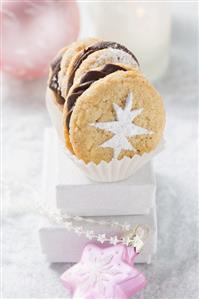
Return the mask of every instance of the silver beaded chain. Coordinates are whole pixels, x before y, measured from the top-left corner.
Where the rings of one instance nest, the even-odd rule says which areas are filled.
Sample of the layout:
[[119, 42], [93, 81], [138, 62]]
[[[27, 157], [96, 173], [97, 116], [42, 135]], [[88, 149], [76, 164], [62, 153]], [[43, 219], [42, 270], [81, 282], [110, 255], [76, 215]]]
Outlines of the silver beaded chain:
[[[64, 214], [59, 210], [55, 208], [50, 208], [43, 204], [40, 199], [42, 196], [36, 189], [31, 186], [27, 184], [21, 184], [16, 182], [12, 183], [12, 188], [14, 183], [14, 185], [21, 189], [25, 189], [34, 194], [34, 205], [32, 204], [31, 209], [34, 206], [34, 210], [38, 213], [47, 217], [51, 221], [55, 223], [63, 226], [67, 231], [72, 231], [78, 235], [83, 235], [89, 240], [93, 240], [98, 242], [102, 244], [107, 243], [112, 245], [123, 244], [127, 246], [135, 246], [137, 253], [142, 249], [145, 240], [148, 236], [149, 232], [149, 227], [145, 225], [137, 225], [133, 227], [126, 223], [121, 223], [114, 221], [96, 220], [92, 218], [88, 218], [77, 216], [73, 216], [66, 214]], [[109, 227], [118, 228], [121, 233], [121, 238], [117, 235], [109, 236], [105, 233], [96, 233], [94, 230], [86, 228], [86, 224], [89, 225], [95, 224], [99, 226], [105, 226]], [[6, 190], [9, 194], [10, 189], [9, 186], [10, 185], [3, 182], [3, 186]]]

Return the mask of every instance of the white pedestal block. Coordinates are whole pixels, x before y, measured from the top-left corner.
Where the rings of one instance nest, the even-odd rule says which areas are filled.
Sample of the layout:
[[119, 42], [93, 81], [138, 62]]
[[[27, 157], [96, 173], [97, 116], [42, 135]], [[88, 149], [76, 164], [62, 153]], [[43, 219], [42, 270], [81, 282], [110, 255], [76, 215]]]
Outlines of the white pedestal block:
[[[46, 256], [48, 261], [52, 263], [57, 262], [76, 262], [80, 259], [81, 253], [84, 247], [88, 243], [88, 239], [81, 235], [79, 236], [70, 231], [68, 231], [62, 227], [57, 227], [49, 226], [40, 230], [40, 238], [42, 250]], [[100, 220], [108, 220], [112, 219], [121, 223], [127, 223], [132, 225], [141, 224], [148, 224], [150, 228], [150, 234], [148, 238], [142, 251], [136, 260], [137, 263], [150, 263], [152, 256], [156, 251], [157, 243], [157, 236], [156, 213], [156, 209], [154, 209], [147, 215], [125, 216], [103, 217], [94, 217], [96, 218], [100, 218]], [[92, 228], [96, 233], [105, 233], [108, 235], [113, 235], [118, 233], [117, 229], [109, 228], [102, 226], [93, 225]]]
[[44, 155], [44, 166], [43, 185], [44, 195], [46, 202], [52, 201], [56, 200], [58, 208], [71, 215], [92, 216], [121, 215], [134, 215], [147, 214], [154, 207], [155, 201], [155, 193], [156, 189], [155, 178], [151, 162], [142, 167], [135, 175], [124, 181], [112, 183], [96, 183], [87, 178], [67, 156], [64, 151], [63, 145], [61, 146], [53, 129], [47, 129], [45, 134]]
[[[132, 177], [124, 181], [112, 183], [96, 183], [87, 178], [73, 163], [66, 155], [63, 147], [57, 139], [57, 135], [53, 129], [47, 129], [45, 133], [44, 148], [43, 188], [44, 199], [46, 204], [53, 207], [57, 206], [61, 211], [72, 215], [89, 216], [102, 220], [110, 221], [112, 219], [121, 223], [127, 223], [133, 226], [137, 224], [148, 224], [151, 232], [142, 252], [138, 257], [136, 261], [142, 263], [150, 263], [152, 256], [156, 252], [157, 240], [156, 209], [155, 200], [155, 193], [156, 187], [154, 173], [151, 163], [146, 164]], [[88, 239], [81, 235], [79, 236], [73, 232], [68, 231], [60, 226], [49, 225], [40, 230], [40, 238], [42, 250], [49, 262], [75, 262], [79, 260], [84, 246], [88, 243]], [[97, 233], [105, 233], [109, 235], [120, 234], [117, 230], [110, 227], [96, 225], [92, 225], [92, 229]]]

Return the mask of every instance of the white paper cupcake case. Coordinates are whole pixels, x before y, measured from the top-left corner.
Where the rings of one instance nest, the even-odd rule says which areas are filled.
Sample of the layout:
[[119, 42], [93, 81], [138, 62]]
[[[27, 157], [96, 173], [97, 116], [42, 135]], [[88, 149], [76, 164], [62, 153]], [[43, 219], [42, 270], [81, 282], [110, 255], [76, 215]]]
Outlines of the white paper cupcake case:
[[148, 162], [164, 148], [164, 142], [162, 139], [161, 141], [155, 150], [149, 153], [145, 153], [141, 156], [136, 154], [133, 158], [126, 157], [121, 160], [114, 159], [108, 163], [104, 161], [97, 165], [95, 163], [91, 162], [87, 164], [84, 161], [80, 160], [66, 150], [66, 155], [71, 158], [76, 165], [91, 179], [98, 182], [114, 182], [124, 180], [132, 175], [145, 164]]
[[51, 120], [52, 124], [56, 130], [57, 133], [59, 138], [60, 138], [63, 143], [65, 142], [64, 140], [63, 123], [63, 114], [62, 112], [55, 103], [53, 99], [52, 98], [53, 94], [51, 90], [48, 87], [46, 90], [46, 106]]
[[70, 157], [77, 166], [91, 179], [98, 182], [112, 182], [124, 180], [132, 175], [145, 164], [148, 162], [164, 148], [164, 142], [162, 139], [159, 144], [155, 150], [149, 153], [145, 153], [141, 156], [136, 154], [133, 158], [126, 157], [121, 160], [114, 159], [108, 163], [103, 161], [97, 165], [91, 162], [87, 164], [83, 161], [78, 159], [75, 155], [73, 155], [68, 151], [64, 145], [63, 126], [62, 112], [58, 108], [52, 99], [52, 94], [47, 87], [46, 98], [46, 102], [48, 110], [52, 123], [56, 130], [60, 140], [60, 146], [64, 147], [64, 151], [68, 157]]

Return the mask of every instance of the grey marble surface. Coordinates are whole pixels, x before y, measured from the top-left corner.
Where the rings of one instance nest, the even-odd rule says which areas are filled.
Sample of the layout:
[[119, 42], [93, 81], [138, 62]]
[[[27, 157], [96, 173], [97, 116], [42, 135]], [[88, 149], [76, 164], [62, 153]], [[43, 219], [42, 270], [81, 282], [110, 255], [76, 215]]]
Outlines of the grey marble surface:
[[[199, 298], [197, 286], [198, 267], [197, 244], [197, 146], [197, 67], [197, 39], [197, 4], [179, 3], [176, 7], [173, 22], [172, 40], [170, 65], [166, 75], [156, 85], [164, 98], [167, 112], [167, 124], [165, 137], [167, 142], [166, 150], [157, 157], [155, 163], [158, 187], [157, 191], [158, 223], [159, 230], [158, 239], [158, 252], [151, 265], [137, 266], [144, 271], [150, 283], [142, 295], [147, 299], [195, 299]], [[9, 189], [3, 188], [4, 193], [2, 223], [2, 251], [3, 255], [2, 266], [3, 271], [2, 290], [2, 298], [67, 298], [67, 292], [59, 282], [59, 276], [68, 266], [64, 264], [57, 264], [49, 265], [41, 253], [38, 237], [38, 229], [47, 221], [31, 212], [25, 203], [33, 203], [34, 195], [28, 186], [33, 186], [36, 190], [40, 190], [42, 157], [42, 149], [44, 128], [50, 124], [44, 103], [45, 80], [34, 82], [20, 82], [4, 76], [3, 85], [3, 177], [8, 181]]]

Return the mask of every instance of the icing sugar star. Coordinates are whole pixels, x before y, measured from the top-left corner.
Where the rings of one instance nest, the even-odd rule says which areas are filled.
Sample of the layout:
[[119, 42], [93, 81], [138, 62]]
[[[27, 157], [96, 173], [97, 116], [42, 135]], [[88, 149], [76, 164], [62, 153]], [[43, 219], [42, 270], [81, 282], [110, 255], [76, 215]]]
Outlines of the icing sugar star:
[[114, 134], [112, 138], [106, 141], [99, 146], [104, 147], [108, 147], [113, 148], [114, 152], [114, 158], [117, 158], [121, 151], [124, 150], [137, 151], [129, 141], [128, 137], [143, 135], [153, 134], [153, 132], [145, 128], [140, 127], [134, 124], [133, 121], [136, 117], [142, 113], [143, 109], [144, 108], [131, 110], [131, 108], [133, 105], [133, 96], [130, 92], [126, 100], [126, 104], [124, 109], [114, 103], [113, 104], [114, 109], [116, 113], [116, 121], [104, 122], [97, 122], [90, 125], [100, 129], [112, 132]]
[[80, 299], [100, 299], [125, 299], [129, 298], [140, 290], [146, 286], [146, 280], [143, 274], [133, 267], [133, 262], [136, 255], [133, 247], [128, 248], [124, 245], [121, 244], [107, 248], [99, 247], [93, 244], [88, 244], [84, 250], [80, 262], [75, 265], [65, 272], [61, 277], [61, 279], [65, 287], [70, 290], [73, 295], [73, 298]]

